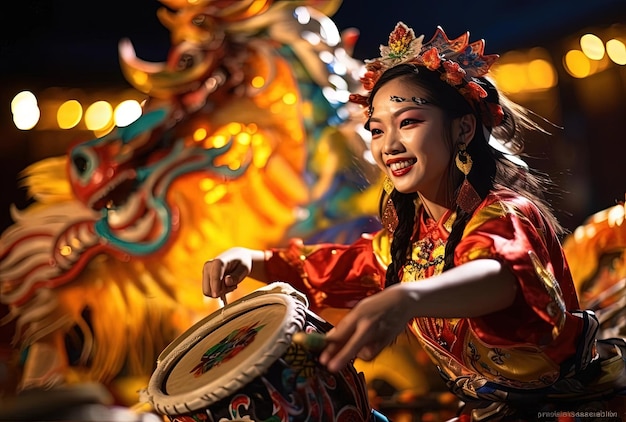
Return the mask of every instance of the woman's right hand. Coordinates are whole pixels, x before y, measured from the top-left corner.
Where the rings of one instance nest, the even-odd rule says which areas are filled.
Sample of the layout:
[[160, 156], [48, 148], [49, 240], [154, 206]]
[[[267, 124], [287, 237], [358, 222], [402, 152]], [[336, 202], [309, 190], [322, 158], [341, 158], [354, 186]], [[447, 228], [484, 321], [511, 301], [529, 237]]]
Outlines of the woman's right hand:
[[264, 259], [264, 252], [240, 247], [236, 247], [227, 250], [213, 259], [206, 261], [203, 267], [202, 280], [202, 287], [204, 295], [217, 298], [236, 289], [237, 285], [249, 275], [250, 275], [253, 269], [253, 265], [255, 261]]

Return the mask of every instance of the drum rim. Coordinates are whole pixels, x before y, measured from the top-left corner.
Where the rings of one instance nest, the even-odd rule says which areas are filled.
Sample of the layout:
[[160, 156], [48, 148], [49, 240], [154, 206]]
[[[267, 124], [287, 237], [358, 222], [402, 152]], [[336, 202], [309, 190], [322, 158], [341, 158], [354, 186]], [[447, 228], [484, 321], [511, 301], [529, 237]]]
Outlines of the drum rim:
[[[212, 404], [234, 393], [267, 370], [290, 346], [293, 334], [303, 329], [306, 319], [306, 304], [291, 295], [273, 292], [254, 292], [250, 295], [242, 298], [202, 319], [172, 342], [175, 346], [164, 349], [157, 362], [157, 366], [150, 379], [146, 392], [149, 400], [154, 409], [165, 415], [179, 415], [196, 411]], [[179, 350], [188, 351], [217, 327], [213, 327], [208, 323], [218, 318], [229, 321], [247, 312], [255, 309], [260, 305], [278, 305], [285, 305], [285, 313], [282, 324], [266, 342], [275, 346], [258, 356], [252, 356], [246, 359], [245, 363], [250, 365], [229, 381], [214, 381], [207, 383], [193, 391], [174, 395], [164, 394], [161, 388], [167, 377], [183, 355], [172, 352]], [[165, 351], [170, 351], [164, 356]]]

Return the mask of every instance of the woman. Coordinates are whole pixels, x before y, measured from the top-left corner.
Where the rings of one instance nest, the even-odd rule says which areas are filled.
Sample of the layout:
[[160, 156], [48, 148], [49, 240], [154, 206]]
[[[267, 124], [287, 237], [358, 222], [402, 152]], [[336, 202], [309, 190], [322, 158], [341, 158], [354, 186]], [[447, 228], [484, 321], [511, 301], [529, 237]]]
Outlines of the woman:
[[408, 327], [437, 366], [448, 387], [464, 404], [459, 420], [546, 420], [560, 412], [581, 409], [612, 412], [607, 399], [626, 386], [620, 340], [598, 343], [595, 338], [597, 323], [592, 313], [578, 310], [578, 300], [558, 237], [564, 232], [541, 195], [549, 181], [532, 172], [516, 155], [522, 151], [522, 130], [535, 127], [519, 107], [507, 101], [485, 76], [497, 56], [483, 56], [483, 41], [468, 43], [469, 33], [450, 41], [440, 27], [427, 44], [401, 21], [390, 35], [388, 46], [381, 46], [381, 57], [366, 62], [367, 71], [362, 79], [367, 95], [352, 95], [351, 100], [365, 106], [372, 154], [386, 179], [380, 208], [384, 229], [347, 246], [330, 244], [306, 246], [294, 239], [287, 248], [259, 252], [236, 247], [207, 262], [203, 269], [203, 290], [207, 296], [218, 297], [235, 288], [247, 275], [261, 281], [285, 280], [309, 296], [314, 311], [328, 307], [353, 308], [329, 333], [319, 361], [335, 372], [356, 357], [370, 361]]

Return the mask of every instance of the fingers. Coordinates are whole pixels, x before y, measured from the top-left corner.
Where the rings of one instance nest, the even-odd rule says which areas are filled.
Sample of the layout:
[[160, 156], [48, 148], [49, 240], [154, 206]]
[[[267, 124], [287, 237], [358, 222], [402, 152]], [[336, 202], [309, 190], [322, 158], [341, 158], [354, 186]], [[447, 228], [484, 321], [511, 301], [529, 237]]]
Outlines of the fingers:
[[[204, 295], [216, 298], [220, 297], [224, 293], [226, 293], [222, 280], [224, 279], [225, 265], [221, 260], [217, 259], [206, 261], [203, 267], [202, 280], [202, 289]], [[231, 286], [232, 284], [232, 280], [230, 280]]]
[[329, 331], [326, 337], [327, 344], [320, 356], [320, 363], [326, 366], [329, 371], [334, 372], [339, 371], [351, 362], [362, 350], [369, 340], [366, 327], [362, 325], [352, 323], [348, 315], [338, 325]]
[[239, 258], [234, 258], [226, 256], [219, 257], [205, 262], [202, 272], [202, 287], [204, 295], [216, 298], [220, 297], [224, 294], [233, 291], [242, 280], [248, 276], [250, 270], [247, 266], [243, 264]]
[[242, 281], [249, 273], [249, 269], [243, 265], [235, 265], [228, 273], [224, 278], [224, 285], [229, 288], [228, 291], [231, 291], [235, 289], [238, 283]]

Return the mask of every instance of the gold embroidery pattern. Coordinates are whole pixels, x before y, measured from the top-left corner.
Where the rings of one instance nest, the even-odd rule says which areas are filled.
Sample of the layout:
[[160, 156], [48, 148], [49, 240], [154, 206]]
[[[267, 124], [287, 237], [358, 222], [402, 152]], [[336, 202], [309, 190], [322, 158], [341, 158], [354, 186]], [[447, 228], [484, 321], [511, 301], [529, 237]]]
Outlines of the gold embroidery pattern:
[[430, 267], [434, 267], [434, 274], [442, 273], [445, 254], [445, 243], [439, 239], [436, 243], [430, 237], [426, 237], [413, 244], [412, 255], [407, 261], [404, 267], [404, 274], [403, 279], [409, 281], [415, 281], [428, 277], [427, 271]]
[[528, 254], [537, 275], [543, 284], [551, 298], [551, 301], [546, 308], [546, 312], [550, 317], [554, 319], [555, 323], [552, 330], [553, 339], [557, 337], [565, 324], [566, 318], [566, 307], [564, 302], [563, 295], [558, 282], [555, 278], [542, 264], [539, 258], [534, 251], [528, 251]]

